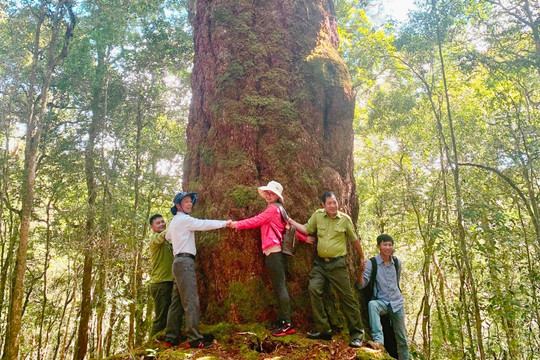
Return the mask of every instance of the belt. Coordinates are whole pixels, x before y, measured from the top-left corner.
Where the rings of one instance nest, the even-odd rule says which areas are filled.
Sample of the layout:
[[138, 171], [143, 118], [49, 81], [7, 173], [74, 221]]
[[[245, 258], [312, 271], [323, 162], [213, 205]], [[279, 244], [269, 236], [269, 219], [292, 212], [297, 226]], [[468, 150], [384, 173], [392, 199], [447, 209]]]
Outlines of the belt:
[[176, 258], [180, 257], [184, 257], [193, 258], [191, 259], [195, 260], [195, 255], [188, 253], [179, 253], [175, 255]]
[[327, 263], [335, 261], [344, 257], [345, 256], [331, 257], [324, 257], [324, 258], [317, 255], [317, 259], [320, 261], [323, 261]]

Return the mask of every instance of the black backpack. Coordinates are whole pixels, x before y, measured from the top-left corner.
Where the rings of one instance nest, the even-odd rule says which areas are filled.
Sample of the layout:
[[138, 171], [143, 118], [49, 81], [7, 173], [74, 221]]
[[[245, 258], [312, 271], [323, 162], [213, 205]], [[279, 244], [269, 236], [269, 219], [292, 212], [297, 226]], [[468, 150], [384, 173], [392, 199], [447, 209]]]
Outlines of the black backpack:
[[[387, 314], [381, 316], [381, 324], [383, 329], [384, 343], [385, 348], [389, 355], [396, 359], [398, 358], [397, 347], [397, 343], [392, 325], [390, 319], [390, 318]], [[369, 259], [372, 265], [372, 272], [371, 270], [369, 285], [363, 289], [363, 295], [368, 303], [373, 297], [375, 287], [377, 271], [377, 264], [376, 259], [377, 258], [373, 257]], [[401, 293], [401, 289], [399, 284], [400, 280], [401, 270], [397, 257], [392, 256], [393, 261], [395, 268], [397, 276], [397, 285]]]
[[[365, 300], [369, 302], [373, 298], [374, 288], [376, 280], [377, 270], [377, 265], [376, 256], [369, 259], [372, 265], [372, 270], [370, 276], [369, 285], [364, 288], [364, 294]], [[400, 281], [401, 269], [397, 257], [393, 256], [392, 257], [397, 276], [397, 285], [401, 293], [400, 284], [399, 286]]]

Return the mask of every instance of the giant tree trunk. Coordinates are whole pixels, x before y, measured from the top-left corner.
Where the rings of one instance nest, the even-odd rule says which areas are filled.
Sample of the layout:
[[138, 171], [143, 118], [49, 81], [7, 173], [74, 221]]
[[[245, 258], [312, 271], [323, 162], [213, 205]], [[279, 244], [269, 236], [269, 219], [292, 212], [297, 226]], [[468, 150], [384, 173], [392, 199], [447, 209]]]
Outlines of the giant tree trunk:
[[[356, 219], [358, 208], [353, 171], [353, 129], [354, 95], [347, 67], [337, 53], [338, 39], [332, 0], [293, 1], [199, 0], [193, 19], [195, 58], [192, 79], [193, 94], [187, 131], [188, 153], [185, 162], [184, 188], [200, 194], [193, 214], [202, 218], [239, 219], [255, 215], [266, 207], [255, 188], [275, 179], [284, 186], [285, 207], [294, 219], [303, 223], [320, 204], [319, 197], [324, 190], [333, 190], [341, 202], [342, 209]], [[271, 287], [264, 265], [258, 229], [251, 231], [224, 231], [199, 233], [199, 283], [203, 313], [209, 320], [258, 321], [273, 317], [273, 310], [268, 305], [272, 298]], [[306, 288], [315, 247], [303, 246], [297, 256], [291, 259], [289, 288], [293, 301], [298, 307], [293, 317], [296, 322], [304, 323], [310, 311]]]

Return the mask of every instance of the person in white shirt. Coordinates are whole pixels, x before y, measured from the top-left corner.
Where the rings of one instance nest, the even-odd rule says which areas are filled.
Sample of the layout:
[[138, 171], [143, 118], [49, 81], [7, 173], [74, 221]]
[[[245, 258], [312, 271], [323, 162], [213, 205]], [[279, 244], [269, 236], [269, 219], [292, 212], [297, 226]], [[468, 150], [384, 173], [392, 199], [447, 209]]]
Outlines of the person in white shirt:
[[[171, 209], [171, 213], [175, 215], [170, 223], [166, 239], [172, 242], [174, 258], [172, 269], [174, 278], [173, 293], [167, 320], [166, 335], [166, 346], [169, 347], [178, 344], [180, 335], [182, 316], [185, 312], [186, 321], [185, 328], [189, 348], [200, 348], [212, 346], [211, 341], [203, 337], [199, 330], [199, 299], [197, 289], [197, 284], [195, 260], [196, 251], [194, 231], [201, 231], [212, 230], [226, 227], [230, 221], [218, 220], [205, 220], [194, 218], [189, 215], [198, 196], [196, 193], [181, 192], [174, 197], [174, 205]], [[180, 317], [173, 315], [180, 313]]]

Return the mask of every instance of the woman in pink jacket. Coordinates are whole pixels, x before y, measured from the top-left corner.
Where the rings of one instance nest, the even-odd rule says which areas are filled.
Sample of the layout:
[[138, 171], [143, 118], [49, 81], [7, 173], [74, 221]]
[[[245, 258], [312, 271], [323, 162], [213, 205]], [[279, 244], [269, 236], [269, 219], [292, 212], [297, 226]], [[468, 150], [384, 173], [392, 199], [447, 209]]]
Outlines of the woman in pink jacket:
[[274, 293], [276, 297], [278, 306], [278, 318], [277, 325], [271, 330], [273, 336], [284, 336], [289, 334], [293, 334], [295, 330], [291, 323], [290, 308], [290, 300], [287, 288], [285, 282], [285, 271], [286, 255], [281, 252], [281, 243], [286, 224], [282, 217], [278, 202], [280, 205], [283, 201], [282, 193], [283, 189], [281, 184], [275, 181], [270, 181], [267, 186], [262, 186], [258, 188], [259, 195], [266, 201], [268, 205], [265, 211], [253, 217], [243, 220], [231, 223], [230, 227], [238, 229], [248, 229], [260, 227], [261, 233], [262, 250], [265, 256], [265, 261], [272, 284]]

